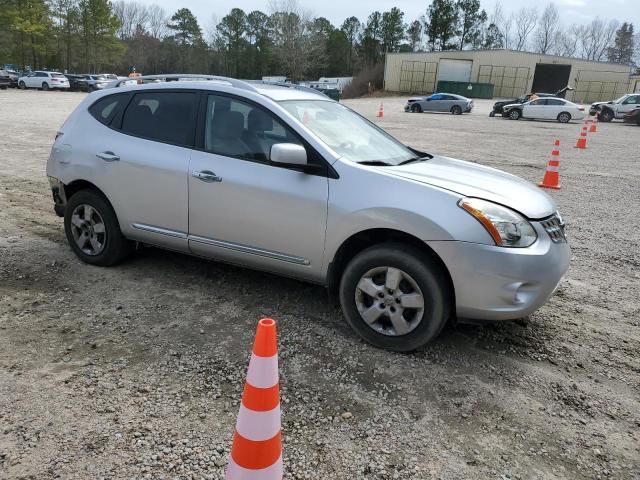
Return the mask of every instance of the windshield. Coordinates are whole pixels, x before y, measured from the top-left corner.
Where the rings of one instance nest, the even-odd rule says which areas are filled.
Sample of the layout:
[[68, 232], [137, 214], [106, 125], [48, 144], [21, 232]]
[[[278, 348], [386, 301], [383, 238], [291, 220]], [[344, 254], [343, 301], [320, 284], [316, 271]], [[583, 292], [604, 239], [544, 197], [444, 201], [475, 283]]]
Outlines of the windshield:
[[279, 102], [285, 109], [304, 124], [325, 143], [343, 158], [360, 163], [376, 163], [390, 165], [398, 165], [413, 159], [417, 156], [406, 147], [381, 129], [351, 110], [336, 102], [320, 100], [291, 100]]
[[628, 96], [629, 95], [623, 95], [623, 96], [611, 102], [615, 104], [620, 103], [625, 100]]

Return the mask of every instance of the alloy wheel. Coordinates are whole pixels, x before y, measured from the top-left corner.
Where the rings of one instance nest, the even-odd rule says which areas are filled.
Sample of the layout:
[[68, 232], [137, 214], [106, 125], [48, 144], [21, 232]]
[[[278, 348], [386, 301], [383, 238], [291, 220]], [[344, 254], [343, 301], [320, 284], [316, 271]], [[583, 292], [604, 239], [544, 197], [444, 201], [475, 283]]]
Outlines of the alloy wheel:
[[423, 320], [425, 308], [424, 303], [424, 296], [416, 281], [407, 273], [397, 268], [391, 267], [376, 267], [365, 273], [358, 282], [355, 293], [355, 301], [357, 309], [363, 321], [371, 328], [377, 332], [389, 336], [399, 336], [408, 334], [414, 330]]
[[80, 250], [87, 255], [92, 256], [96, 256], [102, 253], [106, 245], [107, 235], [105, 224], [101, 215], [96, 209], [87, 204], [80, 204], [74, 210], [71, 217], [71, 230], [74, 241]]

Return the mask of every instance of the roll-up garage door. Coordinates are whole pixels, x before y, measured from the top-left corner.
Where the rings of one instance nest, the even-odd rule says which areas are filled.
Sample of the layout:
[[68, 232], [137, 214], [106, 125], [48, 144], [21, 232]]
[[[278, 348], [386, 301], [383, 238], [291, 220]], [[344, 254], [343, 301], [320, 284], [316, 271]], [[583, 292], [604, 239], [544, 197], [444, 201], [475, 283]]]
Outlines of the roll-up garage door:
[[471, 60], [460, 60], [442, 59], [439, 61], [438, 72], [438, 81], [471, 82], [471, 77], [473, 61]]

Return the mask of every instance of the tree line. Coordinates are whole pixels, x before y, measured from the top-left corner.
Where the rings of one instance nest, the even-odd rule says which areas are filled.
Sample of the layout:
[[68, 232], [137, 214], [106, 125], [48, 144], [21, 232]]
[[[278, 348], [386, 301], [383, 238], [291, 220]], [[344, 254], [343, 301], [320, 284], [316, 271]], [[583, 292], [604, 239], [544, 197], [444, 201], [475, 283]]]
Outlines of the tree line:
[[640, 65], [638, 43], [633, 24], [596, 18], [587, 24], [563, 24], [554, 3], [550, 3], [541, 12], [535, 7], [522, 8], [507, 14], [500, 3], [489, 14], [481, 5], [480, 0], [432, 0], [418, 19], [407, 19], [397, 6], [383, 12], [374, 11], [365, 20], [350, 16], [339, 25], [333, 25], [327, 18], [314, 16], [293, 0], [277, 0], [271, 3], [269, 12], [255, 11], [247, 12], [235, 7], [204, 30], [192, 12], [184, 7], [170, 14], [156, 4], [149, 5], [130, 0], [0, 0], [0, 62], [17, 64], [21, 67], [60, 69], [70, 72], [106, 72], [127, 73], [132, 66], [144, 73], [194, 72], [223, 74], [243, 78], [258, 78], [264, 75], [285, 75], [294, 80], [315, 79], [321, 76], [350, 76], [363, 69], [381, 63], [386, 52], [407, 52], [478, 49], [512, 49], [633, 65]]

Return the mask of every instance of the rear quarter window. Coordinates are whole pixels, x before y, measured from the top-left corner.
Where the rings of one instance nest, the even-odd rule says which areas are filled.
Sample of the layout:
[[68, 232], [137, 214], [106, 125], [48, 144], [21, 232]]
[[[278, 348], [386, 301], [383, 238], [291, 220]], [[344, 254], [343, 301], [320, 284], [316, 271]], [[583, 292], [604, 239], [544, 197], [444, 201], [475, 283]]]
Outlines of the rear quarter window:
[[89, 111], [92, 116], [101, 123], [105, 125], [109, 125], [113, 119], [123, 108], [128, 98], [128, 94], [118, 94], [116, 95], [111, 95], [101, 98], [89, 107]]

